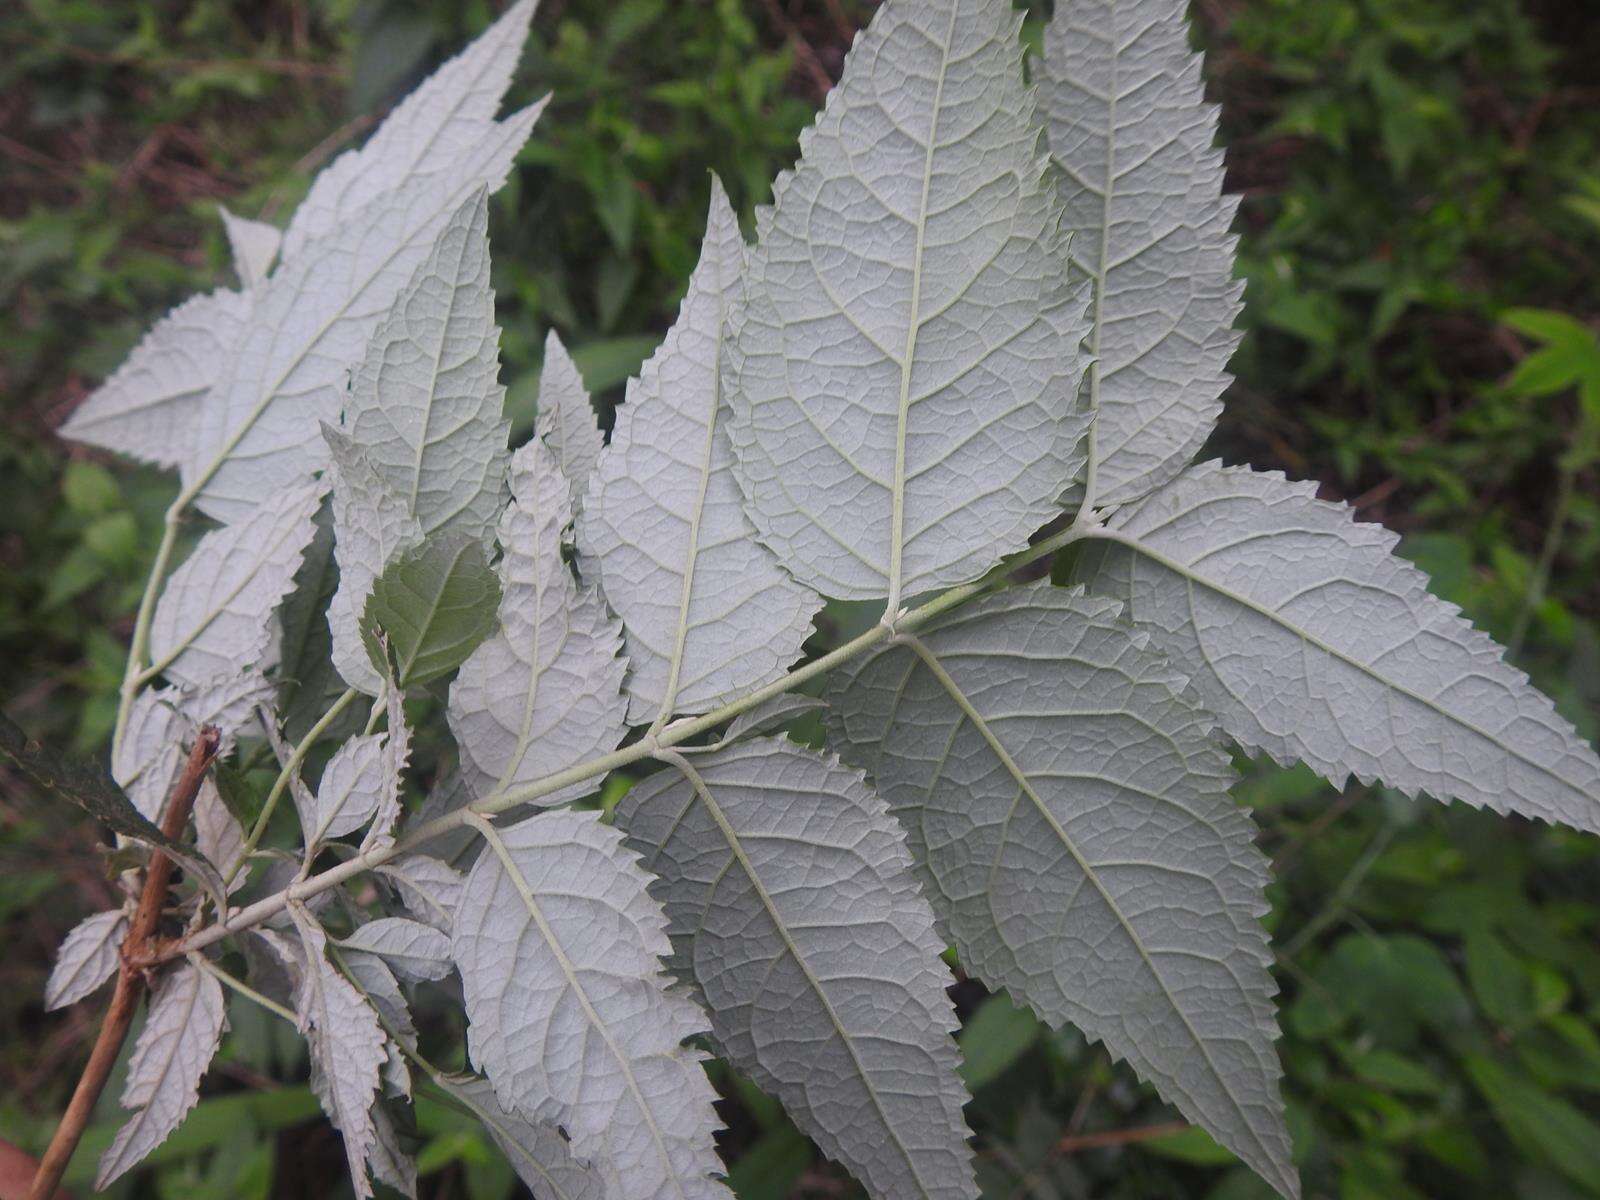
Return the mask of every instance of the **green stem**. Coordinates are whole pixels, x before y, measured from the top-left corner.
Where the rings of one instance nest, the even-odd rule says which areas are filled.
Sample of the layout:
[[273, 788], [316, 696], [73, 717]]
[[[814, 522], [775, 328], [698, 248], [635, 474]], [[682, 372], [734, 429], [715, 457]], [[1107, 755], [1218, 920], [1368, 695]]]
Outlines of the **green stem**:
[[134, 699], [145, 678], [145, 667], [154, 612], [176, 546], [178, 533], [188, 501], [184, 492], [166, 510], [162, 540], [158, 547], [139, 605], [119, 697], [119, 703], [112, 741], [113, 748], [120, 745]]
[[196, 955], [192, 960], [202, 969], [216, 978], [224, 985], [269, 1011], [279, 1016], [293, 1025], [298, 1025], [298, 1018], [293, 1011], [257, 991], [239, 979], [202, 956]]
[[[145, 965], [151, 965], [203, 948], [277, 915], [292, 901], [303, 901], [409, 852], [435, 838], [466, 825], [478, 825], [484, 818], [652, 757], [664, 749], [707, 732], [763, 702], [811, 680], [901, 632], [911, 631], [990, 589], [1013, 572], [1083, 538], [1096, 535], [1100, 528], [1094, 520], [1077, 522], [1003, 562], [976, 582], [953, 588], [905, 614], [896, 622], [879, 624], [827, 654], [738, 699], [698, 717], [682, 719], [620, 749], [531, 782], [503, 789], [417, 827], [388, 847], [370, 849], [234, 912], [174, 945]], [[316, 734], [335, 714], [329, 713], [296, 749], [308, 749]]]
[[1532, 616], [1543, 599], [1560, 545], [1564, 535], [1565, 527], [1575, 495], [1577, 471], [1574, 465], [1564, 462], [1560, 468], [1557, 497], [1549, 526], [1534, 573], [1520, 607], [1508, 645], [1507, 658], [1514, 661], [1520, 653]]
[[243, 850], [224, 881], [225, 886], [231, 882], [259, 844], [281, 797], [312, 748], [326, 730], [360, 694], [355, 688], [347, 688], [335, 701], [324, 715], [308, 730], [283, 764], [269, 792], [262, 810], [245, 841]]

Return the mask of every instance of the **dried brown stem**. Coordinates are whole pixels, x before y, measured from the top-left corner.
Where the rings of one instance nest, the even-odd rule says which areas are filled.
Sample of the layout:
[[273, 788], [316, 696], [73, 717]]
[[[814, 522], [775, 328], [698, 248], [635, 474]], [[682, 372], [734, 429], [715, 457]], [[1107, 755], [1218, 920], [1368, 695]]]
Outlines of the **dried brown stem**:
[[[122, 963], [110, 1003], [89, 1058], [67, 1108], [34, 1177], [28, 1200], [46, 1200], [54, 1195], [86, 1127], [133, 1022], [146, 975], [135, 963], [146, 955], [165, 904], [174, 864], [159, 848], [153, 852], [142, 891], [121, 950]], [[201, 728], [168, 801], [161, 828], [174, 842], [182, 835], [202, 780], [218, 750], [221, 736], [213, 726]]]

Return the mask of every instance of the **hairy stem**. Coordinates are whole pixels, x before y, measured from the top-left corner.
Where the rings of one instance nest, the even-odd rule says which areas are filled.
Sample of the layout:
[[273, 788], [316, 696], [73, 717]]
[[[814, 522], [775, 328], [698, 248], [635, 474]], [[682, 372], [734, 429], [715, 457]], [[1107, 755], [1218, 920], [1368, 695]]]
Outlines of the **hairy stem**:
[[290, 902], [305, 900], [460, 827], [649, 758], [668, 748], [707, 732], [754, 707], [823, 674], [893, 636], [896, 631], [910, 631], [990, 589], [1014, 571], [1047, 556], [1080, 539], [1101, 533], [1093, 518], [1078, 521], [1003, 562], [979, 580], [949, 590], [901, 616], [897, 622], [879, 624], [832, 651], [789, 672], [781, 678], [699, 717], [682, 719], [617, 750], [534, 781], [500, 789], [479, 800], [420, 825], [388, 847], [370, 849], [232, 913], [145, 960], [148, 966], [216, 943], [231, 934], [255, 926], [283, 911]]
[[[147, 869], [144, 886], [122, 947], [122, 960], [113, 995], [87, 1063], [34, 1178], [28, 1200], [45, 1200], [53, 1196], [89, 1121], [132, 1024], [146, 980], [138, 960], [145, 957], [165, 904], [174, 863], [161, 849], [155, 849]], [[168, 801], [161, 831], [175, 841], [182, 835], [202, 780], [221, 744], [218, 729], [208, 725], [200, 730]]]

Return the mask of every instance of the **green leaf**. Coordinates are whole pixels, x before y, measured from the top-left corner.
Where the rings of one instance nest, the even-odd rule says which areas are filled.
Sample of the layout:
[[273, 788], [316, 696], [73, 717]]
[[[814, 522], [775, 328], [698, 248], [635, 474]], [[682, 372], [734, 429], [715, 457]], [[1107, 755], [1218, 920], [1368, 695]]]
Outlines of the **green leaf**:
[[973, 1091], [999, 1077], [1031, 1047], [1036, 1039], [1040, 1025], [1031, 1012], [1015, 1007], [1006, 996], [997, 994], [987, 998], [964, 1027], [960, 1040], [963, 1057], [961, 1073], [969, 1089]]
[[362, 638], [371, 662], [380, 673], [386, 672], [385, 655], [378, 634], [386, 636], [397, 679], [402, 688], [424, 683], [455, 670], [494, 629], [500, 594], [498, 578], [489, 566], [481, 543], [474, 539], [451, 535], [430, 538], [396, 558], [377, 579], [363, 612]]
[[739, 1200], [782, 1200], [791, 1195], [799, 1178], [811, 1163], [813, 1155], [810, 1143], [792, 1126], [787, 1125], [762, 1137], [739, 1157], [728, 1173], [728, 1183]]
[[1571, 1105], [1487, 1058], [1470, 1055], [1464, 1062], [1465, 1069], [1489, 1105], [1503, 1129], [1525, 1153], [1553, 1167], [1575, 1183], [1591, 1191], [1600, 1193], [1600, 1127]]
[[1522, 962], [1497, 935], [1484, 928], [1474, 928], [1468, 932], [1465, 943], [1465, 960], [1467, 976], [1473, 992], [1484, 1012], [1490, 1019], [1502, 1025], [1517, 1026], [1529, 1021], [1533, 1015], [1530, 981]]
[[1350, 1071], [1361, 1080], [1395, 1092], [1436, 1095], [1442, 1091], [1443, 1085], [1437, 1077], [1415, 1061], [1392, 1051], [1380, 1049], [1360, 1050], [1353, 1048], [1341, 1048], [1340, 1053]]
[[1239, 1161], [1234, 1153], [1221, 1146], [1203, 1129], [1197, 1126], [1191, 1126], [1180, 1131], [1139, 1143], [1140, 1149], [1159, 1156], [1193, 1164], [1211, 1166], [1228, 1165]]

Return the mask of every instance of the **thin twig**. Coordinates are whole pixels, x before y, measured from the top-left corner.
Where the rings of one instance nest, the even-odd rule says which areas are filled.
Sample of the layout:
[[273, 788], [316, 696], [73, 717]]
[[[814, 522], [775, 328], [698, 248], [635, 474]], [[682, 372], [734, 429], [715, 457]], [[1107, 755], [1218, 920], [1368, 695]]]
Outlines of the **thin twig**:
[[[54, 1194], [77, 1147], [132, 1024], [146, 977], [137, 962], [146, 956], [165, 904], [174, 863], [162, 850], [156, 848], [148, 866], [144, 886], [121, 949], [122, 964], [118, 974], [115, 991], [86, 1066], [34, 1178], [28, 1200], [46, 1200]], [[220, 733], [213, 725], [201, 728], [168, 802], [162, 825], [162, 832], [175, 841], [182, 835], [201, 783], [220, 746]]]
[[1055, 1154], [1068, 1155], [1084, 1150], [1131, 1144], [1173, 1135], [1187, 1130], [1190, 1126], [1184, 1122], [1170, 1122], [1161, 1124], [1064, 1136], [1058, 1141], [1053, 1149]]

